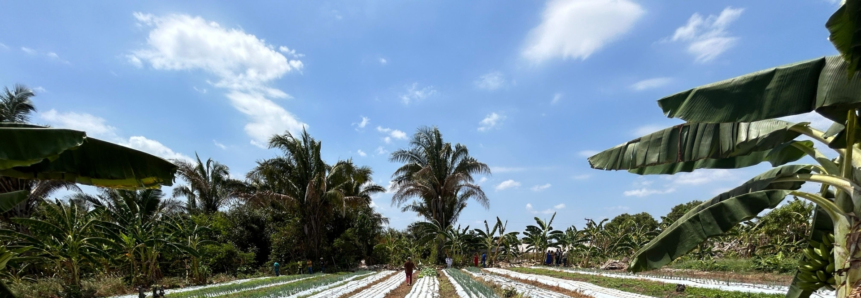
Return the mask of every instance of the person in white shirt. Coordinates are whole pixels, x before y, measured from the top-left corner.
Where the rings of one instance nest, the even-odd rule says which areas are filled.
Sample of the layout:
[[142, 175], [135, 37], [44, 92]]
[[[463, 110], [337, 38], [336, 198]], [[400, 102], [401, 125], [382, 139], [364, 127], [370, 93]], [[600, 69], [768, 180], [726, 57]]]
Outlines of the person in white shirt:
[[447, 268], [451, 268], [453, 261], [451, 257], [449, 256], [447, 256], [445, 260], [446, 264], [447, 264]]

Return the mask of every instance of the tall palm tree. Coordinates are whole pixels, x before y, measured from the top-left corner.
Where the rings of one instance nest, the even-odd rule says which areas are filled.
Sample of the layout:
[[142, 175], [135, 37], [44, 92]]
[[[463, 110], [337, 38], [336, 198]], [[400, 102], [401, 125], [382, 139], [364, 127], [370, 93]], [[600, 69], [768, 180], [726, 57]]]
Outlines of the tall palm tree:
[[14, 86], [11, 91], [7, 86], [4, 91], [5, 92], [0, 93], [0, 122], [13, 122], [26, 123], [29, 119], [29, 114], [36, 110], [35, 106], [29, 98], [35, 96], [34, 92], [25, 86], [19, 84]]
[[460, 144], [452, 145], [443, 141], [440, 131], [435, 127], [423, 127], [418, 129], [410, 143], [411, 148], [397, 150], [391, 154], [390, 160], [404, 164], [393, 174], [394, 186], [397, 190], [392, 199], [394, 204], [400, 206], [415, 198], [419, 199], [403, 209], [416, 212], [430, 221], [435, 220], [441, 223], [445, 227], [452, 225], [465, 207], [468, 200], [472, 199], [484, 207], [489, 209], [489, 200], [481, 188], [474, 183], [473, 174], [491, 174], [490, 168], [469, 155], [467, 147]]
[[204, 163], [196, 153], [196, 163], [192, 163], [182, 160], [173, 160], [178, 167], [177, 174], [185, 180], [189, 184], [180, 186], [173, 188], [173, 197], [187, 197], [187, 203], [186, 208], [191, 212], [200, 211], [206, 213], [213, 213], [219, 210], [223, 206], [232, 198], [237, 196], [237, 192], [243, 185], [241, 181], [229, 177], [229, 168], [225, 165], [213, 160], [210, 158]]
[[307, 256], [319, 257], [326, 232], [326, 221], [337, 212], [345, 212], [348, 206], [369, 205], [370, 195], [383, 190], [372, 182], [370, 169], [353, 165], [352, 161], [339, 161], [330, 166], [323, 161], [321, 155], [321, 143], [310, 136], [305, 130], [299, 137], [295, 137], [289, 132], [271, 137], [269, 147], [282, 150], [283, 155], [262, 161], [247, 175], [253, 192], [242, 196], [248, 201], [260, 204], [275, 204], [286, 206], [296, 212], [305, 235], [304, 242], [304, 251]]

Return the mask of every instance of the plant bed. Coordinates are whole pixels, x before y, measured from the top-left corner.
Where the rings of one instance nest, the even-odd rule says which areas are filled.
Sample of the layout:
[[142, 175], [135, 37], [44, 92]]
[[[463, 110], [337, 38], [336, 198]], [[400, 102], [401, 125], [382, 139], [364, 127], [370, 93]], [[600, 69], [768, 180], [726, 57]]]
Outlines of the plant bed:
[[405, 298], [439, 298], [439, 283], [437, 277], [433, 276], [428, 276], [426, 277], [420, 278], [413, 284], [412, 288]]
[[[344, 297], [357, 298], [369, 298], [388, 297], [388, 294], [405, 285], [405, 275], [400, 272], [396, 272], [394, 275], [382, 281], [369, 286], [365, 289], [361, 290], [354, 294], [350, 294]], [[408, 292], [408, 288], [404, 288], [406, 289], [400, 297], [405, 296]]]
[[544, 269], [526, 268], [511, 268], [509, 272], [514, 272], [523, 274], [531, 279], [539, 279], [543, 281], [560, 283], [566, 281], [578, 282], [611, 289], [616, 289], [633, 293], [657, 297], [710, 297], [733, 298], [780, 298], [785, 297], [785, 293], [773, 293], [751, 292], [729, 291], [707, 288], [689, 287], [682, 293], [676, 293], [676, 287], [677, 283], [666, 283], [635, 278], [620, 278], [589, 274], [584, 274], [568, 271], [557, 271]]
[[467, 271], [475, 280], [489, 285], [498, 296], [506, 298], [511, 297], [518, 297], [517, 294], [523, 297], [546, 298], [595, 298], [579, 292], [570, 291], [556, 286], [551, 286], [532, 281], [518, 280], [493, 274], [480, 272]]

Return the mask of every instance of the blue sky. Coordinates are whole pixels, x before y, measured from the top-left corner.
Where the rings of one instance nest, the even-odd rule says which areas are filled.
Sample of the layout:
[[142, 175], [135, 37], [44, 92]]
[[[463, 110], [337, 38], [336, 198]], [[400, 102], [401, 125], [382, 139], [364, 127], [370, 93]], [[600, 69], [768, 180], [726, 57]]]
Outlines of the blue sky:
[[[259, 146], [272, 134], [305, 128], [322, 143], [326, 161], [350, 158], [375, 170], [375, 180], [385, 187], [398, 164], [388, 162], [388, 153], [408, 145], [407, 139], [419, 126], [437, 125], [447, 141], [466, 144], [473, 156], [491, 166], [494, 175], [479, 180], [492, 202], [488, 211], [472, 203], [459, 222], [476, 227], [480, 221], [500, 216], [516, 230], [557, 210], [557, 227], [582, 226], [585, 219], [645, 211], [658, 217], [680, 202], [708, 198], [766, 169], [765, 165], [734, 171], [709, 171], [665, 177], [641, 177], [623, 172], [590, 170], [585, 156], [680, 121], [664, 117], [655, 99], [696, 86], [779, 65], [835, 54], [823, 25], [838, 4], [824, 0], [770, 1], [668, 1], [600, 0], [499, 1], [352, 1], [190, 1], [102, 2], [94, 3], [23, 1], [6, 3], [0, 38], [0, 81], [7, 87], [19, 82], [37, 90], [35, 122], [84, 130], [94, 136], [169, 158], [210, 157], [229, 166], [234, 176], [242, 176], [260, 160], [279, 153]], [[375, 197], [375, 206], [399, 229], [417, 218], [390, 205], [390, 193]], [[796, 119], [824, 123], [817, 117], [799, 115]]]

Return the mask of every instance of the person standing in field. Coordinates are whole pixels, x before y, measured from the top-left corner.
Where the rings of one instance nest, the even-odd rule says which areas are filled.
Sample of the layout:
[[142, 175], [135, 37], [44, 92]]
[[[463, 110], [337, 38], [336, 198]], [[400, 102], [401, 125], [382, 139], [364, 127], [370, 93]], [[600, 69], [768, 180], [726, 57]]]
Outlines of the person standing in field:
[[447, 268], [451, 268], [452, 267], [453, 259], [449, 256], [447, 256], [445, 260], [446, 264], [447, 264]]
[[477, 267], [478, 267], [479, 259], [477, 254], [478, 253], [474, 254], [473, 263], [474, 261], [474, 266]]
[[313, 264], [312, 262], [309, 258], [306, 263], [308, 274], [313, 274], [313, 268], [312, 270]]
[[481, 257], [481, 264], [484, 269], [486, 266], [486, 253], [483, 253]]
[[275, 275], [276, 277], [280, 276], [280, 264], [278, 262], [274, 262], [274, 269]]
[[408, 257], [407, 260], [404, 265], [404, 268], [406, 276], [406, 281], [408, 284], [408, 286], [411, 286], [413, 279], [413, 271], [415, 267], [414, 263], [412, 263], [411, 258], [412, 257]]
[[320, 269], [321, 267], [320, 272], [322, 273], [326, 273], [324, 272], [325, 270], [325, 262], [323, 257], [321, 257], [320, 260]]

